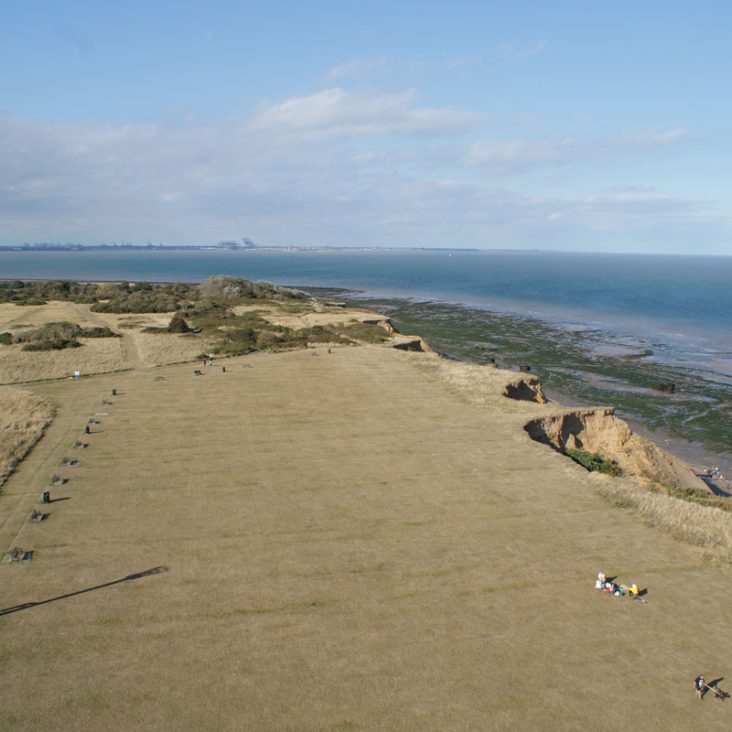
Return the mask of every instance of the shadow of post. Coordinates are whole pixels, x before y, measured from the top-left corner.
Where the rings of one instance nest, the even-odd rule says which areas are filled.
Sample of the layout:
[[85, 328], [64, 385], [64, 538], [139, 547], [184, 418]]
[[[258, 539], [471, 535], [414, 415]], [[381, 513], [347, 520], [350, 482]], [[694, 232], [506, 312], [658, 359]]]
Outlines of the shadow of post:
[[158, 566], [140, 572], [131, 574], [116, 580], [100, 584], [90, 587], [39, 601], [26, 603], [10, 607], [0, 610], [0, 616], [10, 614], [24, 610], [58, 601], [64, 599], [94, 591], [129, 581], [133, 581], [147, 577], [167, 572], [168, 568], [164, 566]]

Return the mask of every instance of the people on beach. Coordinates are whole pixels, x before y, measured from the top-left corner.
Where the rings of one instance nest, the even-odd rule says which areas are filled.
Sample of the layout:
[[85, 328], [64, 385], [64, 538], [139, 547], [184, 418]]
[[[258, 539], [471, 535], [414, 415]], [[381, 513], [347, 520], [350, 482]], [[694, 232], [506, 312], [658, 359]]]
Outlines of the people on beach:
[[628, 589], [629, 597], [630, 597], [634, 600], [638, 599], [639, 597], [639, 589], [636, 583], [633, 583]]
[[694, 681], [695, 691], [696, 696], [702, 701], [704, 691], [706, 686], [706, 683], [703, 675], [699, 674]]
[[606, 582], [606, 574], [602, 571], [598, 573], [597, 578], [594, 588], [602, 590]]

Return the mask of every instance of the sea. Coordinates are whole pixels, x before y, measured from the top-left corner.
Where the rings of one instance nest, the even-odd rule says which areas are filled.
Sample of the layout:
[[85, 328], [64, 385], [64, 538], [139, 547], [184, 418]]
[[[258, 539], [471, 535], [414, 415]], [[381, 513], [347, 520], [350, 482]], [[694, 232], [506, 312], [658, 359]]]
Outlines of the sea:
[[221, 249], [182, 251], [109, 249], [72, 251], [0, 251], [0, 279], [70, 279], [94, 281], [117, 280], [164, 282], [175, 281], [198, 282], [218, 273], [294, 286], [346, 288], [370, 297], [395, 297], [421, 301], [438, 301], [539, 319], [559, 328], [585, 329], [607, 333], [607, 348], [648, 349], [655, 359], [670, 365], [691, 369], [715, 381], [732, 384], [732, 256], [692, 256], [546, 252], [532, 251], [414, 250], [260, 249], [231, 251]]

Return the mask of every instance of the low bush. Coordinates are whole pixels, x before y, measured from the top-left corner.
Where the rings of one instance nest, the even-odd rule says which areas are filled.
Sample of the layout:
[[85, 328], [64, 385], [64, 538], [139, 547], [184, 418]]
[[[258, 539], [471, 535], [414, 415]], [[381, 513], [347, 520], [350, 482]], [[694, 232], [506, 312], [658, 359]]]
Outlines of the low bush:
[[81, 328], [78, 335], [87, 338], [97, 338], [122, 337], [107, 327], [92, 327], [90, 328]]
[[13, 338], [11, 333], [7, 332], [2, 332], [4, 333], [0, 333], [0, 345], [11, 345], [13, 342]]
[[55, 338], [37, 342], [26, 343], [22, 348], [23, 351], [35, 351], [62, 350], [68, 348], [76, 348], [82, 345], [80, 342], [74, 339]]
[[382, 343], [389, 339], [389, 334], [381, 326], [371, 323], [358, 322], [337, 328], [337, 332], [347, 338], [370, 343]]
[[21, 350], [30, 351], [61, 350], [67, 348], [75, 348], [82, 345], [77, 339], [81, 337], [94, 338], [121, 337], [107, 327], [99, 327], [83, 328], [77, 324], [62, 321], [49, 323], [38, 328], [19, 333], [14, 337], [16, 342], [25, 344]]
[[6, 282], [0, 282], [0, 302], [13, 302], [19, 305], [43, 305], [49, 300], [55, 300], [79, 302], [92, 302], [96, 300], [97, 285], [89, 283], [82, 283], [64, 280], [54, 280], [43, 282], [25, 282], [18, 280]]
[[171, 333], [188, 333], [191, 329], [183, 316], [179, 313], [175, 313], [168, 324], [167, 331]]
[[622, 470], [615, 460], [608, 460], [596, 453], [592, 453], [585, 451], [565, 448], [564, 452], [571, 459], [591, 472], [598, 472], [616, 477], [622, 475]]
[[710, 492], [698, 489], [670, 486], [663, 486], [662, 490], [668, 495], [675, 498], [703, 506], [718, 508], [725, 511], [732, 512], [732, 499], [716, 496]]

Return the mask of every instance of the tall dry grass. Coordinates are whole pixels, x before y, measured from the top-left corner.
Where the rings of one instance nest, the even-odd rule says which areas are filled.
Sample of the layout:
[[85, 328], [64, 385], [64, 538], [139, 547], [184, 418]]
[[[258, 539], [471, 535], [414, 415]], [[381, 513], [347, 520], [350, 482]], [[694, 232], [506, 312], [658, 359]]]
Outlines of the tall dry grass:
[[732, 562], [732, 514], [721, 509], [707, 506], [703, 506], [641, 487], [628, 480], [620, 480], [602, 476], [593, 476], [597, 478], [593, 482], [597, 492], [612, 504], [629, 510], [639, 515], [646, 524], [658, 528], [684, 542], [703, 549], [707, 557], [717, 561]]
[[0, 384], [14, 384], [33, 381], [62, 378], [73, 375], [74, 371], [80, 371], [82, 375], [115, 371], [126, 367], [120, 338], [87, 339], [81, 338], [82, 347], [53, 351], [30, 352], [22, 351], [20, 345], [2, 346], [0, 352]]
[[163, 333], [149, 334], [131, 331], [130, 335], [134, 340], [142, 362], [147, 365], [162, 365], [192, 361], [200, 354], [207, 351], [210, 344], [202, 338]]
[[43, 434], [46, 428], [53, 420], [54, 410], [51, 404], [42, 398], [26, 390], [10, 387], [0, 387], [0, 487], [6, 481], [18, 464]]

